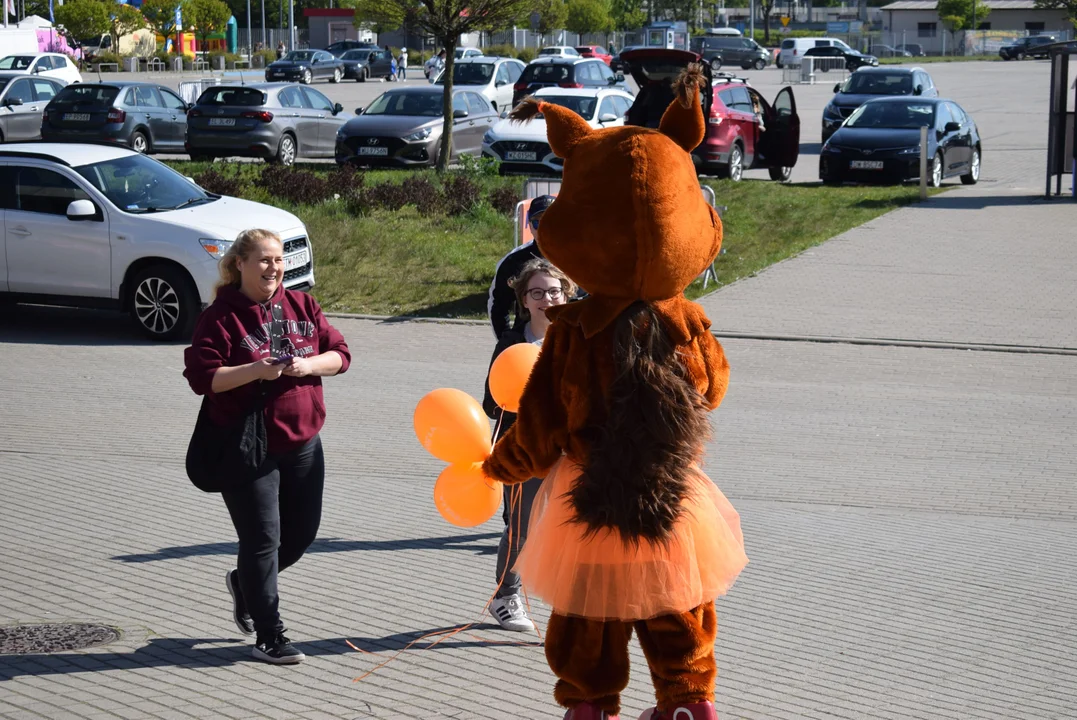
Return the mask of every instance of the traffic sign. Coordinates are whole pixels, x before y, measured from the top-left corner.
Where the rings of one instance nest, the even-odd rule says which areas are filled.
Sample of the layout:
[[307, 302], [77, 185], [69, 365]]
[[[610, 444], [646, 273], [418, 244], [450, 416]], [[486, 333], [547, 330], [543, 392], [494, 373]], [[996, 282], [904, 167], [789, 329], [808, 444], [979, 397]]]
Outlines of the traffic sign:
[[789, 16], [781, 16], [780, 18], [782, 26], [785, 27], [789, 26], [790, 18]]

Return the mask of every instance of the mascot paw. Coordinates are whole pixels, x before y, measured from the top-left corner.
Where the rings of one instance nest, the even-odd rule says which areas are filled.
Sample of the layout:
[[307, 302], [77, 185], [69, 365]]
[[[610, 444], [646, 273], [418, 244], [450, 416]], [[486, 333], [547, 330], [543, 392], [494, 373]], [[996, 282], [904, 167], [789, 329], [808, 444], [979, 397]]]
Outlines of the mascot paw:
[[672, 709], [671, 714], [660, 713], [657, 708], [652, 708], [646, 711], [640, 716], [638, 720], [718, 720], [718, 716], [714, 705], [709, 702], [679, 705]]
[[619, 720], [619, 715], [610, 715], [588, 702], [584, 702], [569, 710], [564, 717], [564, 720]]

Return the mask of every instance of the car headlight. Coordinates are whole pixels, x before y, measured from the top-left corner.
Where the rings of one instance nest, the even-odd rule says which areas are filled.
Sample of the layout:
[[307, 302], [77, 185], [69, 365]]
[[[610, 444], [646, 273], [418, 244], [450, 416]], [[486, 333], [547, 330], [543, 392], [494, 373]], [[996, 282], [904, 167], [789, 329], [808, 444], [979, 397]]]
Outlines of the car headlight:
[[337, 130], [336, 137], [338, 141], [344, 140], [347, 136], [346, 128], [342, 126], [342, 127]]
[[417, 142], [429, 138], [432, 133], [432, 128], [427, 127], [403, 137], [406, 142]]
[[224, 240], [203, 238], [199, 240], [202, 247], [214, 258], [220, 259], [229, 249], [233, 245], [234, 241], [230, 240]]
[[832, 104], [827, 104], [824, 108], [823, 114], [825, 118], [832, 120], [841, 120], [842, 116], [839, 110]]
[[482, 144], [493, 144], [495, 140], [494, 136], [491, 129], [491, 131], [487, 131], [484, 135], [482, 139]]
[[897, 154], [900, 155], [920, 155], [920, 147], [917, 145], [900, 149]]
[[837, 145], [834, 145], [829, 142], [822, 147], [822, 152], [838, 153], [842, 152], [843, 148]]

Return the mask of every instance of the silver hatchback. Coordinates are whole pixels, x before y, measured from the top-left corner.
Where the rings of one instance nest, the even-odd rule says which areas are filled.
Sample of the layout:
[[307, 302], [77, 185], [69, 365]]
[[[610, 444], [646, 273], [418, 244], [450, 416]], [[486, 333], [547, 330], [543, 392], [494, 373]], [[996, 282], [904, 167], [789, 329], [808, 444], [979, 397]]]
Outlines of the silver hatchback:
[[289, 165], [299, 158], [322, 158], [334, 156], [337, 132], [355, 115], [344, 112], [341, 105], [332, 103], [324, 94], [309, 87], [296, 84], [217, 85], [205, 90], [188, 113], [186, 149], [192, 160], [206, 160], [218, 157], [254, 157]]

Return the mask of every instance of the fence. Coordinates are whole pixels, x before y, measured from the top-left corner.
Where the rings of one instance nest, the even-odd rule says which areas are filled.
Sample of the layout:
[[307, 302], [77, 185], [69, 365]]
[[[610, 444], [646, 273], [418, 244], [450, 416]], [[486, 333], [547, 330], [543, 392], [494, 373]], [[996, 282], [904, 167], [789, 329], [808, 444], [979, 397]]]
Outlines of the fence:
[[940, 26], [934, 36], [920, 37], [916, 29], [896, 32], [880, 32], [841, 36], [850, 46], [875, 55], [881, 58], [905, 55], [900, 49], [912, 45], [915, 56], [919, 51], [925, 55], [948, 56], [997, 55], [1000, 48], [1020, 38], [1042, 34], [1054, 36], [1059, 42], [1074, 39], [1074, 29], [1069, 29], [1032, 32], [1021, 30], [970, 30], [951, 33]]
[[782, 84], [815, 84], [819, 82], [844, 82], [848, 75], [845, 58], [819, 57], [804, 57], [798, 65], [787, 65], [782, 68]]
[[618, 32], [591, 34], [579, 34], [561, 30], [554, 31], [545, 35], [522, 28], [517, 28], [511, 31], [491, 33], [484, 33], [480, 40], [480, 46], [484, 47], [488, 45], [510, 45], [519, 49], [527, 48], [538, 49], [547, 46], [569, 46], [596, 45], [605, 47], [612, 42], [618, 49], [633, 42], [627, 41], [625, 33]]
[[[309, 49], [310, 29], [296, 28], [297, 43], [295, 48], [291, 48], [290, 29], [286, 27], [282, 30], [278, 28], [265, 28], [265, 39], [263, 43], [263, 30], [259, 27], [253, 27], [251, 33], [255, 51], [258, 44], [262, 42], [262, 49], [275, 50], [278, 42], [283, 41], [288, 50], [297, 49]], [[246, 55], [251, 44], [247, 35], [247, 27], [238, 28], [237, 37], [238, 49], [241, 54]]]

